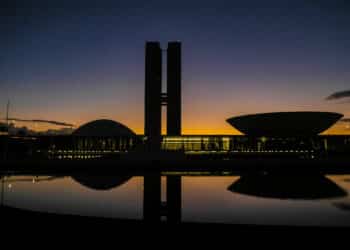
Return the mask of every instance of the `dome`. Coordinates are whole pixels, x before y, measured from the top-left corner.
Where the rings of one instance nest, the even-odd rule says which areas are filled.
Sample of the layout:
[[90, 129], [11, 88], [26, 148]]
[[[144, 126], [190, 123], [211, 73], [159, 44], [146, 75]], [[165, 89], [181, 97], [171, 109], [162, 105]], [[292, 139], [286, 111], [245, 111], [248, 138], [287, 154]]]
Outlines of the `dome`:
[[326, 130], [344, 116], [342, 114], [329, 112], [276, 112], [274, 113], [269, 113], [246, 115], [227, 119], [227, 122], [245, 135], [258, 136], [305, 136], [316, 135]]
[[73, 132], [73, 135], [78, 136], [90, 136], [103, 137], [124, 136], [135, 136], [136, 134], [130, 129], [124, 125], [120, 123], [110, 120], [96, 120], [85, 124], [81, 126]]
[[129, 176], [99, 176], [79, 175], [75, 175], [70, 177], [81, 185], [86, 187], [90, 189], [99, 190], [109, 190], [117, 187], [122, 185], [128, 181], [133, 177]]

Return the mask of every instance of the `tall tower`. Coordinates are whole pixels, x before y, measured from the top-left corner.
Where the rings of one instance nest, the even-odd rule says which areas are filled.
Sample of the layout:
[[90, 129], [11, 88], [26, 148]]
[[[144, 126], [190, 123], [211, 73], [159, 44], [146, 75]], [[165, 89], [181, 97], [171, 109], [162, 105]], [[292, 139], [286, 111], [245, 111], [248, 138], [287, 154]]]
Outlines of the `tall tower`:
[[176, 136], [181, 135], [181, 42], [169, 42], [167, 52], [167, 135]]
[[181, 135], [181, 42], [169, 42], [167, 52], [167, 93], [162, 93], [162, 51], [159, 42], [146, 42], [145, 67], [145, 135], [147, 138], [148, 151], [159, 151], [161, 144], [161, 109], [162, 105], [167, 106], [167, 135], [177, 136]]
[[153, 151], [157, 151], [160, 149], [161, 131], [161, 102], [162, 80], [162, 53], [159, 42], [147, 42], [145, 49], [145, 127], [144, 129], [148, 144], [149, 150]]

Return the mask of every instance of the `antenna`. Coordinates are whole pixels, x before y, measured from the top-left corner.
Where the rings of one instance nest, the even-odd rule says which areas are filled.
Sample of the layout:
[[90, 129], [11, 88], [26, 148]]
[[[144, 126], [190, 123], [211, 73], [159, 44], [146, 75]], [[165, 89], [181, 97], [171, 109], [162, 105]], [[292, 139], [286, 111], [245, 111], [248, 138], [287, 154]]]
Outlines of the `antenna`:
[[4, 181], [5, 176], [2, 176], [1, 179], [1, 190], [2, 188], [1, 193], [1, 208], [3, 206], [4, 200], [4, 185], [5, 179]]
[[[8, 156], [8, 144], [9, 128], [9, 111], [10, 105], [10, 101], [9, 99], [7, 103], [6, 116], [6, 121], [7, 131], [7, 135], [5, 140], [4, 147], [5, 147], [3, 156], [4, 160], [7, 160]], [[3, 190], [3, 187], [2, 188]], [[3, 200], [3, 197], [2, 198]]]
[[7, 105], [6, 113], [6, 117], [7, 129], [9, 126], [9, 114], [10, 104], [10, 100], [8, 100]]

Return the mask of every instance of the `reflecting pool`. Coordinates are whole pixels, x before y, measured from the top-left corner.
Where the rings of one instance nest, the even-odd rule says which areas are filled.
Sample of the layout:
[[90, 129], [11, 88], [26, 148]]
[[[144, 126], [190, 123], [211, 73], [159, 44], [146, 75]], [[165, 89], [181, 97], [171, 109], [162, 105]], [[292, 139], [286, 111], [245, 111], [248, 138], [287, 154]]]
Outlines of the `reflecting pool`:
[[164, 220], [178, 223], [187, 222], [263, 225], [335, 226], [350, 226], [350, 175], [322, 175], [318, 174], [296, 175], [285, 175], [265, 173], [238, 176], [225, 172], [220, 173], [202, 172], [160, 172], [147, 175], [102, 175], [76, 174], [72, 176], [58, 175], [47, 176], [13, 175], [3, 174], [1, 178], [1, 206], [50, 213], [151, 221]]

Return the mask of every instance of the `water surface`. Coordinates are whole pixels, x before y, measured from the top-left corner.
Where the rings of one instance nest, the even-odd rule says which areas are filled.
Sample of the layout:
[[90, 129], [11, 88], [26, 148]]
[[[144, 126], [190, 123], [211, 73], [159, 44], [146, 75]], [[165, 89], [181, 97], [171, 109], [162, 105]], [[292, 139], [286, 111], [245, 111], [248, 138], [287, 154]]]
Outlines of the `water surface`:
[[183, 222], [195, 222], [237, 224], [268, 225], [336, 226], [350, 226], [350, 175], [337, 175], [323, 176], [318, 174], [305, 176], [296, 176], [261, 174], [242, 176], [236, 176], [228, 174], [194, 173], [174, 173], [168, 172], [154, 175], [140, 176], [114, 176], [106, 175], [92, 176], [87, 175], [65, 176], [4, 176], [1, 181], [1, 201], [2, 205], [34, 211], [53, 213], [141, 220], [148, 218], [153, 219], [162, 219], [171, 218]]

